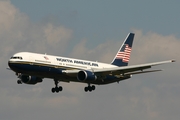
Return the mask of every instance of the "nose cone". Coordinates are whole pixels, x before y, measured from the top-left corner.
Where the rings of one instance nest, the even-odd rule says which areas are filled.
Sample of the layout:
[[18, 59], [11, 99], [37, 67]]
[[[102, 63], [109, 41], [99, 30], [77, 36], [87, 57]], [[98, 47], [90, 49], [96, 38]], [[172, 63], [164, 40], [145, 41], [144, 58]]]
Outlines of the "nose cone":
[[12, 70], [12, 64], [10, 59], [8, 62], [9, 69], [10, 67]]
[[16, 65], [15, 61], [12, 60], [14, 59], [9, 59], [8, 64], [9, 68], [14, 71], [15, 71], [17, 66]]

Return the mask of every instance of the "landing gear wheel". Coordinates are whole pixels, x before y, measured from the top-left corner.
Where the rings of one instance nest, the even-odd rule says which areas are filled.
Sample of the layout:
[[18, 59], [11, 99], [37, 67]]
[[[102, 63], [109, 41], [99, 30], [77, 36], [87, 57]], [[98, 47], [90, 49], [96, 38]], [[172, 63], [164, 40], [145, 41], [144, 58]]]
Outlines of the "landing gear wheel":
[[55, 88], [53, 88], [51, 89], [52, 93], [55, 93]]
[[59, 92], [59, 88], [57, 87], [55, 87], [56, 94], [57, 93]]
[[95, 90], [95, 86], [93, 85], [91, 86], [92, 90]]
[[62, 91], [63, 90], [62, 86], [59, 86], [59, 91]]
[[17, 80], [17, 84], [22, 84], [21, 80]]
[[90, 86], [88, 86], [89, 93], [90, 92], [92, 91], [92, 87]]
[[86, 87], [84, 88], [85, 92], [88, 92], [88, 87]]

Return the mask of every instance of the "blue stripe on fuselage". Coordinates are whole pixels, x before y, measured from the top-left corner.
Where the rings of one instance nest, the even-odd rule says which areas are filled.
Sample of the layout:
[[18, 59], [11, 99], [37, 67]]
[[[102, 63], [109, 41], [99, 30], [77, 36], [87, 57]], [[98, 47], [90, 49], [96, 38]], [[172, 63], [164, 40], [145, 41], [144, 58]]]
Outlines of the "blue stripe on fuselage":
[[[19, 63], [15, 62], [10, 62], [8, 63], [10, 68], [17, 73], [27, 74], [28, 75], [40, 77], [45, 78], [60, 79], [61, 77], [62, 81], [68, 81], [68, 80], [76, 82], [83, 82], [83, 81], [78, 81], [76, 77], [77, 76], [72, 77], [68, 76], [65, 75], [67, 74], [63, 74], [62, 71], [63, 70], [67, 69], [60, 66], [57, 67], [62, 67], [63, 68], [55, 68], [55, 66], [53, 67], [54, 66], [49, 66], [44, 64], [40, 65], [31, 64], [26, 62], [27, 63], [23, 62], [25, 63], [17, 62]], [[94, 81], [89, 82], [85, 81], [84, 81], [84, 83], [88, 82], [87, 83], [97, 84], [101, 85], [99, 84], [107, 84], [119, 81], [124, 80], [123, 78], [121, 79], [118, 78], [114, 76], [110, 75], [106, 75], [106, 76], [103, 81], [102, 79], [101, 79]], [[69, 67], [68, 69], [70, 69]]]

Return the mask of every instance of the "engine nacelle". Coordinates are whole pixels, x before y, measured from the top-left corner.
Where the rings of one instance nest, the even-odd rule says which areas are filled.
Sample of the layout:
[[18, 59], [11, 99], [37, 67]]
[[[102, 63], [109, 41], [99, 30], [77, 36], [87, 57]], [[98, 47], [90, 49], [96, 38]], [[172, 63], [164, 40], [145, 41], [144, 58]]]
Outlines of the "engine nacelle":
[[98, 78], [97, 77], [93, 72], [87, 71], [79, 71], [77, 75], [77, 79], [80, 81], [94, 81]]
[[20, 77], [22, 82], [26, 84], [29, 84], [34, 85], [40, 82], [42, 82], [42, 79], [38, 77], [34, 76], [23, 75]]

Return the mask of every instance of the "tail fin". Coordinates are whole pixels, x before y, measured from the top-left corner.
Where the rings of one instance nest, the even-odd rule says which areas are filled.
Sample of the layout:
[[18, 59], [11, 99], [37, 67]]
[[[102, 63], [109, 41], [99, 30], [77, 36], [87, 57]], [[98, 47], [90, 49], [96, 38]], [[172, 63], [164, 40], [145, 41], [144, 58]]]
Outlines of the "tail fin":
[[115, 57], [111, 63], [112, 64], [118, 66], [127, 66], [130, 59], [130, 55], [132, 47], [134, 36], [136, 34], [132, 33], [129, 33], [122, 45], [117, 53]]

